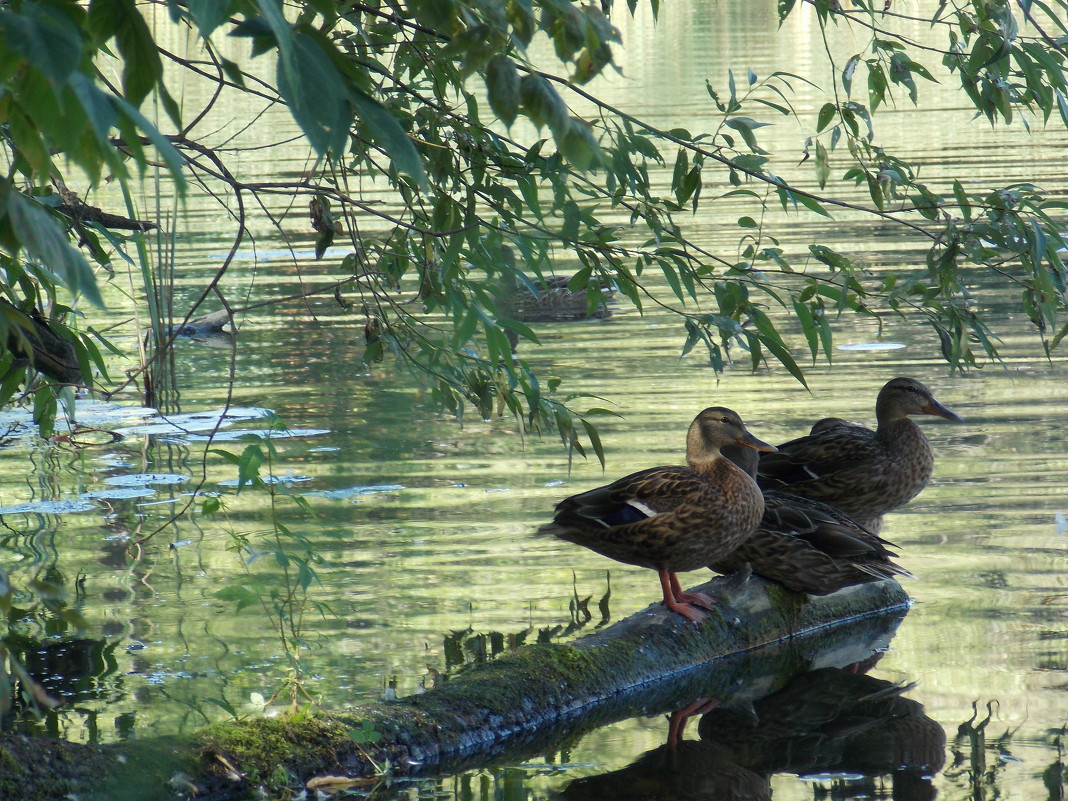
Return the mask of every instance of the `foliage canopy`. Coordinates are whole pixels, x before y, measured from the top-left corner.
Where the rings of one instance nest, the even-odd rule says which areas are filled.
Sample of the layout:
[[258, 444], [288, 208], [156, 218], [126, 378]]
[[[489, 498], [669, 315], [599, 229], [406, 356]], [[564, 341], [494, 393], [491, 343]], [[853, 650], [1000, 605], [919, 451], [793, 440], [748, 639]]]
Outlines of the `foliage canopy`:
[[[90, 0], [14, 0], [0, 6], [0, 142], [7, 168], [0, 178], [0, 266], [3, 270], [0, 340], [6, 343], [0, 404], [34, 391], [41, 423], [47, 431], [57, 404], [104, 367], [90, 307], [101, 302], [92, 264], [108, 267], [117, 255], [140, 261], [161, 353], [170, 337], [150, 288], [156, 277], [144, 243], [152, 224], [107, 214], [86, 204], [66, 183], [92, 188], [108, 177], [130, 186], [150, 169], [165, 169], [188, 192], [224, 186], [235, 200], [234, 250], [245, 235], [250, 196], [279, 191], [308, 197], [320, 255], [344, 231], [353, 245], [336, 286], [357, 297], [351, 308], [363, 318], [367, 362], [394, 357], [457, 416], [471, 403], [483, 417], [507, 411], [534, 430], [556, 430], [568, 446], [604, 457], [591, 417], [603, 410], [578, 411], [553, 380], [543, 383], [511, 345], [538, 338], [516, 311], [516, 293], [538, 291], [562, 255], [579, 264], [568, 289], [586, 292], [591, 312], [608, 284], [639, 309], [654, 304], [675, 312], [684, 330], [683, 352], [702, 347], [716, 371], [740, 353], [756, 368], [771, 356], [804, 383], [804, 373], [768, 309], [785, 308], [795, 318], [812, 359], [831, 357], [834, 318], [843, 311], [872, 316], [888, 310], [933, 326], [947, 362], [961, 369], [998, 356], [993, 325], [972, 303], [970, 289], [987, 270], [1012, 281], [1047, 353], [1063, 340], [1066, 281], [1057, 216], [1065, 205], [1027, 182], [975, 196], [960, 181], [933, 187], [876, 135], [876, 112], [890, 101], [919, 103], [925, 81], [954, 80], [990, 125], [1068, 124], [1068, 5], [1004, 0], [939, 4], [926, 21], [945, 42], [937, 49], [917, 46], [899, 31], [914, 20], [892, 3], [779, 0], [779, 18], [813, 13], [827, 42], [848, 25], [867, 45], [840, 65], [827, 52], [834, 85], [819, 87], [812, 75], [730, 76], [725, 90], [708, 89], [721, 117], [714, 131], [661, 130], [603, 102], [583, 87], [613, 64], [613, 48], [622, 44], [612, 16], [634, 12], [639, 2], [582, 6], [565, 0], [338, 2], [331, 0]], [[286, 105], [319, 159], [313, 177], [271, 188], [242, 186], [203, 129], [206, 115], [234, 92]], [[929, 242], [925, 274], [869, 279], [851, 255], [818, 243], [796, 256], [781, 248], [767, 212], [827, 216], [842, 207], [904, 228]], [[794, 115], [790, 93], [803, 81], [827, 96], [815, 120], [803, 120], [819, 194], [792, 185], [775, 173], [777, 156], [761, 147], [760, 130], [769, 120]], [[715, 201], [724, 182], [753, 209], [736, 221], [743, 247], [729, 255], [710, 253], [688, 233], [691, 215]], [[207, 108], [182, 109], [167, 88], [177, 70], [214, 86]], [[223, 37], [247, 39], [253, 55], [276, 62], [266, 81], [223, 55]], [[183, 25], [199, 43], [195, 58], [171, 53], [159, 44], [159, 30]], [[346, 188], [355, 176], [377, 177], [392, 201], [382, 205]], [[67, 345], [65, 365], [51, 366], [42, 327]], [[212, 295], [233, 310], [219, 285], [229, 259], [184, 318]], [[548, 72], [531, 59], [540, 42], [550, 42], [558, 67]], [[154, 97], [166, 118], [152, 121], [140, 109]], [[865, 205], [840, 199], [858, 185], [868, 192]], [[831, 153], [848, 168], [833, 175]], [[668, 192], [656, 176], [670, 174]]]

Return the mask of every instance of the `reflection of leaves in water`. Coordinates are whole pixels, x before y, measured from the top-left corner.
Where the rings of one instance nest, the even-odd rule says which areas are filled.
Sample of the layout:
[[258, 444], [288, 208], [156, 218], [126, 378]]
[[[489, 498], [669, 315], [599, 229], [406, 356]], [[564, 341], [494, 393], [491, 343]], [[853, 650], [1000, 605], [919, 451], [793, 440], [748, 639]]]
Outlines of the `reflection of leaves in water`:
[[[443, 635], [443, 653], [446, 671], [462, 670], [471, 665], [484, 663], [507, 651], [513, 651], [526, 644], [534, 630], [532, 625], [515, 632], [476, 632], [470, 627], [460, 630], [454, 630]], [[561, 637], [567, 637], [586, 626], [593, 618], [588, 607], [593, 595], [580, 597], [576, 580], [573, 586], [573, 596], [569, 603], [569, 622], [540, 628], [537, 632], [536, 643], [547, 643]], [[599, 628], [610, 621], [609, 601], [611, 594], [608, 574], [606, 574], [606, 589], [598, 604], [602, 617], [594, 628]], [[432, 667], [428, 667], [436, 684], [438, 671]]]

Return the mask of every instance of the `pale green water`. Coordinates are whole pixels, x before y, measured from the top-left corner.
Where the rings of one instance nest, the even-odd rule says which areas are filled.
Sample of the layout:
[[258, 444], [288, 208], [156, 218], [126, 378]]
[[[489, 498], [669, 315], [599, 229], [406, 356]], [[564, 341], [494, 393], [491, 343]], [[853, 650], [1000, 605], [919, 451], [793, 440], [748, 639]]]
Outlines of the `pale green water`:
[[[607, 398], [622, 419], [602, 419], [608, 466], [568, 460], [553, 437], [520, 439], [511, 420], [456, 422], [431, 412], [388, 363], [361, 369], [362, 332], [326, 299], [312, 302], [317, 322], [298, 304], [242, 321], [233, 403], [275, 411], [296, 433], [277, 441], [281, 461], [272, 470], [311, 502], [314, 520], [281, 498], [278, 517], [327, 559], [315, 597], [333, 612], [306, 615], [308, 688], [329, 708], [376, 699], [392, 681], [402, 696], [457, 668], [456, 642], [470, 661], [483, 634], [491, 644], [569, 625], [572, 595], [602, 597], [610, 571], [613, 619], [623, 618], [660, 597], [653, 573], [616, 564], [578, 547], [530, 537], [561, 497], [637, 468], [679, 461], [686, 425], [703, 406], [720, 403], [739, 410], [755, 434], [774, 443], [793, 437], [826, 413], [872, 423], [874, 395], [885, 379], [904, 373], [924, 380], [966, 423], [922, 422], [938, 453], [935, 479], [923, 495], [888, 520], [883, 534], [901, 546], [903, 564], [919, 577], [906, 585], [916, 603], [872, 675], [917, 684], [909, 693], [949, 734], [947, 768], [933, 780], [941, 798], [1049, 798], [1042, 773], [1060, 757], [1054, 734], [1068, 722], [1064, 509], [1068, 397], [1062, 361], [1045, 362], [1023, 322], [1007, 322], [1006, 370], [994, 365], [965, 377], [951, 375], [938, 358], [932, 333], [887, 319], [885, 339], [908, 347], [893, 351], [838, 350], [835, 365], [810, 369], [810, 395], [781, 369], [751, 374], [744, 363], [717, 379], [698, 356], [678, 359], [681, 335], [668, 318], [622, 309], [606, 322], [539, 327], [543, 348], [523, 347], [523, 356], [576, 389]], [[214, 594], [244, 568], [229, 546], [232, 530], [267, 548], [264, 495], [227, 487], [237, 472], [188, 435], [146, 431], [133, 393], [103, 411], [103, 427], [127, 432], [124, 441], [78, 448], [32, 444], [0, 450], [3, 565], [17, 586], [47, 576], [64, 584], [89, 623], [85, 644], [94, 658], [51, 667], [78, 680], [51, 685], [71, 702], [37, 727], [79, 742], [189, 731], [226, 715], [210, 698], [251, 713], [254, 694], [271, 695], [289, 667], [263, 610], [222, 601]], [[726, 68], [803, 71], [820, 46], [802, 24], [777, 39], [773, 4], [679, 4], [666, 9], [660, 26], [620, 21], [628, 48], [620, 53], [624, 76], [607, 81], [605, 98], [657, 123], [690, 125], [710, 108], [703, 80], [724, 84]], [[922, 153], [929, 175], [963, 175], [973, 182], [1028, 179], [1063, 187], [1063, 133], [1052, 133], [1021, 149], [970, 117], [947, 93], [932, 111], [892, 110], [879, 130], [896, 149]], [[417, 784], [418, 794], [461, 798], [542, 798], [580, 777], [619, 769], [666, 740], [664, 720], [641, 717], [592, 732], [551, 760]], [[228, 277], [227, 292], [258, 298], [295, 292], [299, 281], [325, 282], [333, 267], [311, 261], [304, 212], [297, 210], [288, 229], [298, 242], [296, 259], [264, 219], [253, 220], [261, 262]], [[803, 218], [789, 228], [786, 246], [802, 247], [831, 232], [878, 266], [921, 265], [916, 244], [873, 227]], [[191, 298], [218, 266], [226, 228], [216, 209], [191, 207], [177, 226], [180, 285]], [[177, 357], [182, 413], [210, 413], [224, 406], [230, 352], [182, 342]], [[156, 530], [203, 480], [203, 491], [223, 491], [228, 513], [211, 521], [183, 514], [152, 537], [135, 563], [126, 557], [128, 543]], [[975, 703], [997, 702], [985, 750], [953, 738]], [[18, 633], [56, 649], [72, 635], [46, 614], [16, 623]], [[737, 208], [712, 206], [705, 219], [710, 246], [733, 248]], [[125, 476], [159, 474], [141, 497], [82, 498], [85, 493], [113, 492]], [[809, 799], [820, 784], [780, 775], [771, 780], [776, 799]], [[20, 504], [82, 499], [84, 510], [60, 514]], [[874, 324], [840, 330], [838, 344], [870, 343]], [[803, 131], [787, 122], [760, 133], [801, 146]], [[249, 570], [264, 583], [281, 580], [275, 564], [259, 559]], [[251, 412], [221, 429], [227, 434], [261, 427]], [[865, 785], [845, 783], [834, 797], [852, 797]], [[278, 168], [300, 170], [302, 155], [291, 154]], [[245, 443], [223, 442], [214, 446], [238, 453]], [[985, 752], [987, 771], [967, 772]], [[665, 59], [666, 41], [679, 57]]]

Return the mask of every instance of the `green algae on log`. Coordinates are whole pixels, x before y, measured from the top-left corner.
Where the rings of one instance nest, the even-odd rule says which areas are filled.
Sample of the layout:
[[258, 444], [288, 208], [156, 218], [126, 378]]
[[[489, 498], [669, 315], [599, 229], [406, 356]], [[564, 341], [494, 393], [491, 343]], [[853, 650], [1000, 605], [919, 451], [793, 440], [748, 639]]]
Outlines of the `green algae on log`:
[[[682, 705], [699, 695], [729, 700], [739, 693], [756, 698], [821, 660], [827, 665], [865, 659], [907, 611], [909, 597], [894, 579], [851, 587], [824, 597], [799, 596], [755, 577], [742, 584], [719, 577], [696, 589], [714, 596], [722, 606], [696, 625], [656, 604], [611, 626], [567, 644], [533, 644], [466, 671], [430, 691], [394, 701], [368, 705], [314, 720], [281, 718], [218, 724], [200, 733], [207, 764], [229, 764], [246, 776], [268, 776], [281, 765], [303, 779], [321, 773], [371, 774], [374, 763], [389, 762], [394, 775], [429, 770], [439, 773], [529, 753], [596, 726], [637, 714], [653, 714]], [[347, 734], [369, 723], [382, 735], [376, 743], [357, 745]], [[861, 622], [882, 616], [870, 626]]]

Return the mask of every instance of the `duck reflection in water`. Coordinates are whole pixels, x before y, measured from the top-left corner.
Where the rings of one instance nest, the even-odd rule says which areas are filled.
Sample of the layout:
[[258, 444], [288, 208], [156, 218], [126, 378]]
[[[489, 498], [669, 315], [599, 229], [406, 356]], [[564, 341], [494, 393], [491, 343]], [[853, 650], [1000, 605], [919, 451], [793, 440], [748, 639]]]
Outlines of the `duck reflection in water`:
[[[940, 724], [925, 715], [921, 704], [903, 696], [908, 687], [838, 668], [825, 668], [799, 676], [782, 689], [754, 703], [752, 714], [721, 707], [704, 714], [698, 727], [701, 740], [671, 743], [647, 753], [628, 767], [612, 773], [574, 780], [562, 791], [562, 797], [574, 801], [600, 799], [730, 799], [758, 801], [771, 798], [770, 777], [777, 772], [824, 777], [829, 781], [846, 778], [850, 781], [835, 783], [834, 797], [892, 798], [896, 801], [929, 801], [938, 795], [930, 778], [944, 767], [946, 736]], [[889, 789], [877, 780], [889, 775]]]

